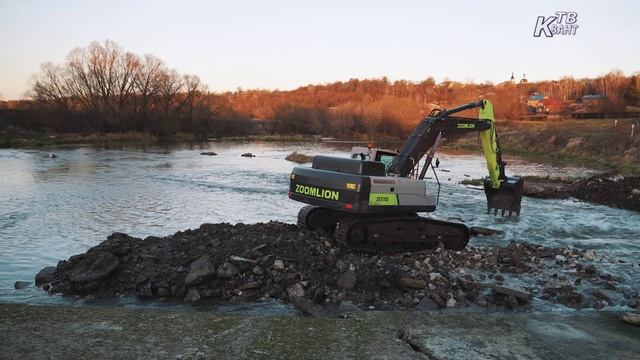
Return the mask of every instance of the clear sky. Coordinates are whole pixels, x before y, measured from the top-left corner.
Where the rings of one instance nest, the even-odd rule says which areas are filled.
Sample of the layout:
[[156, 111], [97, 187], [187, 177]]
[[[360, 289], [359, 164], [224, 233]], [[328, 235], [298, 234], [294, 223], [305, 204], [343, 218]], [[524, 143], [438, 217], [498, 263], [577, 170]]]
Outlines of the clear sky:
[[[180, 72], [198, 75], [211, 90], [217, 91], [244, 88], [289, 89], [312, 83], [386, 76], [390, 79], [420, 80], [432, 75], [438, 81], [448, 78], [459, 81], [504, 81], [514, 72], [519, 79], [524, 72], [530, 81], [559, 78], [565, 75], [580, 77], [597, 76], [617, 67], [627, 75], [640, 70], [640, 2], [610, 0], [588, 1], [391, 1], [275, 1], [64, 1], [0, 0], [0, 93], [3, 99], [21, 98], [28, 88], [29, 80], [43, 62], [64, 63], [66, 54], [75, 47], [88, 45], [92, 40], [113, 39], [126, 50], [139, 54], [152, 53]], [[533, 38], [533, 32], [537, 16], [548, 16], [562, 10], [577, 12], [579, 27], [575, 36]]]

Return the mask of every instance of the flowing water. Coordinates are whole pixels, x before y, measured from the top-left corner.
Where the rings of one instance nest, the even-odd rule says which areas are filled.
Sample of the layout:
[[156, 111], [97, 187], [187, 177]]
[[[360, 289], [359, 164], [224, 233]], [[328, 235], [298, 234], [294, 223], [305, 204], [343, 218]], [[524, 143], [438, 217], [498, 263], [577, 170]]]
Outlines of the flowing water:
[[[329, 143], [310, 143], [292, 144], [270, 143], [211, 142], [193, 146], [100, 148], [82, 147], [28, 150], [0, 149], [0, 300], [34, 303], [64, 301], [33, 288], [14, 290], [14, 282], [20, 280], [32, 281], [38, 270], [86, 250], [102, 241], [113, 232], [124, 232], [137, 237], [169, 235], [177, 231], [196, 227], [205, 222], [253, 223], [274, 220], [294, 223], [300, 204], [287, 198], [289, 172], [295, 164], [284, 159], [292, 151], [314, 154], [332, 154], [345, 157], [351, 144]], [[441, 183], [440, 202], [434, 217], [463, 219], [469, 226], [483, 226], [503, 230], [505, 235], [473, 239], [471, 244], [476, 246], [491, 242], [505, 244], [512, 240], [523, 240], [549, 246], [567, 246], [589, 249], [628, 261], [612, 270], [623, 273], [635, 286], [639, 280], [628, 269], [640, 262], [640, 213], [622, 210], [571, 200], [524, 199], [522, 216], [518, 218], [501, 218], [486, 214], [484, 192], [458, 184], [462, 179], [483, 177], [486, 172], [481, 154], [463, 154], [439, 153], [440, 167], [436, 173]], [[589, 170], [530, 163], [513, 159], [509, 162], [508, 173], [521, 175], [588, 176]], [[431, 172], [428, 189], [438, 191]], [[219, 156], [200, 156], [200, 151], [216, 151]], [[257, 156], [249, 159], [239, 155], [250, 151]], [[48, 153], [55, 153], [58, 158], [47, 158]]]

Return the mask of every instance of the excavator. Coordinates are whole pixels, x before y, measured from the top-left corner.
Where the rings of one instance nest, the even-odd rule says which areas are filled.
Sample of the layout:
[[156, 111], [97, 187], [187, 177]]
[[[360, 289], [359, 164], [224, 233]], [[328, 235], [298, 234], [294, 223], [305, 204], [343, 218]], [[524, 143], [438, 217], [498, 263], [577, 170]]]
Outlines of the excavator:
[[[439, 144], [446, 138], [461, 133], [478, 132], [480, 138], [489, 174], [482, 182], [487, 200], [487, 212], [520, 216], [523, 188], [523, 180], [519, 177], [507, 177], [496, 130], [492, 102], [484, 99], [448, 109], [435, 109], [419, 123], [399, 152], [377, 148], [353, 147], [350, 158], [315, 156], [311, 167], [295, 167], [290, 174], [289, 199], [308, 204], [298, 212], [298, 227], [310, 229], [322, 229], [333, 232], [337, 243], [354, 251], [375, 253], [420, 251], [439, 247], [452, 250], [461, 250], [467, 245], [470, 235], [468, 227], [461, 223], [439, 220], [418, 215], [418, 213], [435, 211], [440, 196], [440, 183], [432, 163]], [[463, 111], [479, 108], [477, 119], [452, 115]], [[429, 169], [433, 171], [437, 184], [437, 188], [424, 180]]]

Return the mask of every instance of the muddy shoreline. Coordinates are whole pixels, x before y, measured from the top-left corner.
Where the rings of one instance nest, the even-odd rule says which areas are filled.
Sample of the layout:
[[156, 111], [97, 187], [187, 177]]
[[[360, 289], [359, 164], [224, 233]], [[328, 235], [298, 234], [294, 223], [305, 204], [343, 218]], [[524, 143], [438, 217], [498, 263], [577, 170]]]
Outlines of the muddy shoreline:
[[334, 315], [350, 311], [371, 310], [435, 310], [445, 308], [479, 308], [492, 311], [533, 309], [532, 303], [560, 304], [575, 309], [591, 308], [596, 309], [620, 306], [634, 308], [639, 306], [638, 290], [625, 285], [626, 278], [608, 273], [597, 265], [622, 262], [590, 251], [566, 248], [546, 247], [515, 241], [506, 246], [471, 246], [457, 252], [442, 249], [412, 253], [374, 255], [350, 252], [333, 244], [330, 233], [299, 230], [295, 225], [272, 222], [252, 225], [204, 224], [197, 229], [184, 231], [165, 237], [136, 238], [116, 232], [101, 243], [84, 253], [59, 262], [57, 266], [44, 268], [36, 277], [36, 284], [50, 293], [92, 299], [126, 296], [135, 296], [141, 299], [175, 299], [193, 304], [208, 299], [230, 303], [250, 302], [271, 299], [294, 304], [304, 313], [317, 316]]
[[[592, 203], [628, 210], [640, 211], [640, 176], [624, 176], [617, 172], [607, 172], [584, 178], [542, 177], [532, 176], [524, 177], [524, 196], [545, 199], [562, 199], [573, 198]], [[470, 180], [463, 180], [460, 184], [477, 186], [482, 185], [482, 179], [474, 179]]]
[[540, 179], [538, 182], [533, 179], [529, 179], [530, 184], [526, 196], [542, 198], [567, 198], [571, 197], [584, 201], [629, 210], [640, 211], [640, 177], [635, 176], [624, 176], [615, 172], [610, 172], [592, 176], [585, 179], [571, 179], [563, 181], [555, 180], [548, 180]]

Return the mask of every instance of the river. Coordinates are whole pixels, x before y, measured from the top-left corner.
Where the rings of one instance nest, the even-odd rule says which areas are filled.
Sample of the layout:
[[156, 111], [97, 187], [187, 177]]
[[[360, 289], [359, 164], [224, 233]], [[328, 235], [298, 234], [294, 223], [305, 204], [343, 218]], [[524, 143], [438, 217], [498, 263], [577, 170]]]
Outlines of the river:
[[[301, 205], [287, 198], [289, 172], [295, 164], [284, 159], [292, 151], [314, 154], [347, 155], [349, 143], [326, 143], [207, 142], [203, 144], [142, 147], [136, 146], [107, 147], [81, 146], [43, 149], [0, 149], [0, 301], [36, 303], [54, 301], [44, 292], [33, 288], [14, 290], [14, 282], [20, 280], [31, 281], [38, 270], [86, 250], [102, 241], [113, 232], [123, 232], [139, 237], [168, 235], [180, 230], [197, 227], [204, 222], [255, 223], [273, 220], [293, 222]], [[482, 226], [504, 230], [504, 235], [472, 239], [471, 245], [478, 246], [484, 243], [507, 243], [512, 240], [526, 241], [549, 246], [568, 246], [595, 250], [627, 262], [610, 268], [632, 281], [627, 285], [637, 285], [638, 280], [629, 269], [640, 261], [640, 213], [610, 208], [574, 200], [547, 200], [524, 198], [520, 218], [502, 218], [486, 214], [484, 192], [457, 183], [464, 179], [483, 177], [486, 172], [481, 154], [439, 153], [440, 165], [437, 174], [442, 186], [439, 206], [433, 217], [462, 219], [470, 226]], [[591, 172], [585, 168], [563, 168], [509, 158], [508, 173], [519, 175], [585, 176]], [[201, 156], [200, 151], [216, 151], [218, 156]], [[431, 178], [427, 188], [437, 191], [437, 184]], [[245, 152], [256, 154], [253, 158], [240, 157]], [[56, 158], [46, 156], [55, 152]]]

